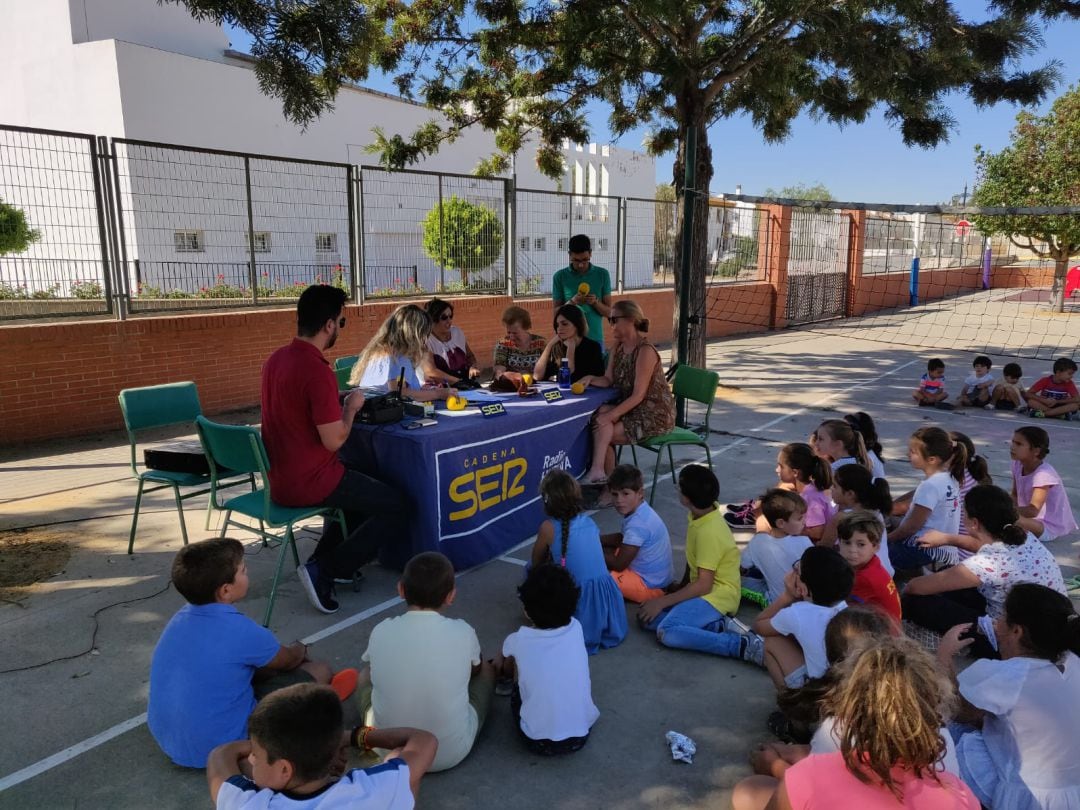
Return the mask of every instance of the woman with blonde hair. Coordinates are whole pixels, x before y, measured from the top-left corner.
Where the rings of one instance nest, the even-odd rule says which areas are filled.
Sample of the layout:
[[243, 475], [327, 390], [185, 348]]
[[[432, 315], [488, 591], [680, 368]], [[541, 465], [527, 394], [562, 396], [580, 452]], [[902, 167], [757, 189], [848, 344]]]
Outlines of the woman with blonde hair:
[[427, 341], [431, 331], [431, 319], [424, 309], [412, 304], [398, 307], [384, 322], [360, 354], [350, 376], [350, 385], [396, 392], [403, 372], [404, 380], [401, 394], [417, 401], [430, 401], [447, 398], [455, 390], [446, 388], [423, 388], [417, 372], [428, 359]]
[[908, 808], [915, 810], [979, 810], [980, 805], [972, 792], [957, 776], [942, 769], [947, 745], [942, 735], [942, 716], [955, 702], [955, 690], [927, 652], [915, 642], [901, 637], [868, 638], [855, 646], [838, 668], [838, 681], [826, 696], [822, 711], [833, 719], [833, 735], [839, 746], [836, 752], [810, 755], [785, 770], [776, 791], [768, 798], [739, 784], [732, 801], [736, 810], [759, 808], [774, 810], [856, 807], [865, 810]]
[[602, 388], [614, 387], [620, 390], [619, 402], [602, 406], [593, 417], [593, 435], [594, 445], [592, 463], [585, 480], [589, 482], [602, 482], [614, 466], [613, 445], [625, 445], [667, 433], [674, 427], [675, 417], [674, 399], [657, 351], [648, 340], [649, 321], [636, 303], [630, 300], [622, 300], [612, 306], [609, 318], [614, 342], [605, 374], [601, 376], [585, 375], [578, 382]]

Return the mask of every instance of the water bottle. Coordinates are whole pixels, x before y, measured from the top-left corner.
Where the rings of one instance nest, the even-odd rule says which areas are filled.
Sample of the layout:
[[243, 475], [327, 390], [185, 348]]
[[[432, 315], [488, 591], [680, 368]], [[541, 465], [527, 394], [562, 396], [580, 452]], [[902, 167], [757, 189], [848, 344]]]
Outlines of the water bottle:
[[571, 388], [571, 373], [568, 358], [562, 358], [557, 378], [559, 389], [568, 390]]

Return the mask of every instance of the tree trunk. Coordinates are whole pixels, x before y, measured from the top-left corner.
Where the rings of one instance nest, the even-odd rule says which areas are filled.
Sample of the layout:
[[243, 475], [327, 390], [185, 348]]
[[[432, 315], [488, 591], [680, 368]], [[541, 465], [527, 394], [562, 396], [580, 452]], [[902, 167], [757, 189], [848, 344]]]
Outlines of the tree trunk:
[[[682, 237], [684, 225], [685, 135], [680, 143], [673, 168], [674, 176], [673, 180], [678, 201], [676, 227], [677, 235], [674, 252], [676, 301], [684, 294], [689, 295], [689, 337], [687, 361], [689, 365], [705, 369], [706, 326], [707, 318], [706, 285], [708, 258], [708, 192], [712, 176], [711, 150], [705, 125], [698, 122], [695, 170], [695, 186], [697, 191], [693, 213], [690, 285], [688, 290], [683, 291], [680, 270], [682, 263]], [[680, 326], [678, 304], [673, 313], [673, 344], [677, 345]], [[693, 120], [694, 116], [688, 116], [683, 120]]]
[[1056, 251], [1054, 276], [1052, 282], [1050, 298], [1050, 308], [1052, 312], [1064, 313], [1064, 294], [1069, 258], [1067, 248], [1063, 248]]

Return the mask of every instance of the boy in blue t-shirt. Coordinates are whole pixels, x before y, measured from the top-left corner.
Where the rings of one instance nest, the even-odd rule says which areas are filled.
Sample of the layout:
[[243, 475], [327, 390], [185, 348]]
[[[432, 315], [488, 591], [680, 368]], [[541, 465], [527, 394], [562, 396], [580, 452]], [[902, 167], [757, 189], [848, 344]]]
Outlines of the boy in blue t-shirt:
[[[340, 700], [332, 689], [312, 684], [296, 684], [269, 695], [253, 712], [248, 723], [250, 738], [225, 743], [212, 750], [206, 767], [210, 794], [218, 810], [269, 808], [327, 808], [362, 807], [368, 810], [412, 810], [421, 780], [435, 756], [438, 743], [432, 734], [418, 729], [357, 727], [346, 733]], [[370, 768], [345, 771], [349, 745], [369, 753], [376, 748], [392, 751], [386, 762]]]
[[601, 541], [607, 566], [625, 600], [640, 603], [663, 595], [665, 588], [675, 579], [669, 533], [662, 519], [645, 500], [643, 476], [639, 469], [630, 465], [616, 466], [607, 480], [616, 511], [623, 517], [622, 532], [602, 535]]
[[[148, 727], [161, 749], [179, 766], [203, 768], [213, 747], [245, 736], [248, 718], [257, 703], [256, 689], [261, 696], [276, 688], [303, 681], [330, 683], [333, 674], [327, 664], [307, 659], [307, 646], [300, 642], [283, 647], [269, 631], [233, 607], [246, 596], [249, 583], [242, 544], [235, 539], [219, 538], [185, 545], [175, 556], [170, 575], [175, 588], [188, 602], [169, 621], [156, 645], [151, 664], [148, 715]], [[355, 689], [356, 670], [345, 670], [340, 681], [351, 680]]]

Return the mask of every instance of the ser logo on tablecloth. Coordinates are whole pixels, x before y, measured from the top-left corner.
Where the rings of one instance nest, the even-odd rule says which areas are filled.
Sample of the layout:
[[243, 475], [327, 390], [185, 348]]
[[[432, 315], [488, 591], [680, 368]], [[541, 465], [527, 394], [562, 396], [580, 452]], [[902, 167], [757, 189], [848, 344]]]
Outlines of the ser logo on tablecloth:
[[451, 522], [466, 520], [480, 512], [523, 494], [526, 490], [522, 483], [528, 470], [528, 464], [525, 458], [517, 456], [515, 447], [510, 447], [499, 451], [465, 458], [464, 465], [468, 471], [451, 480], [448, 491], [450, 501], [463, 507], [449, 513], [448, 517]]

